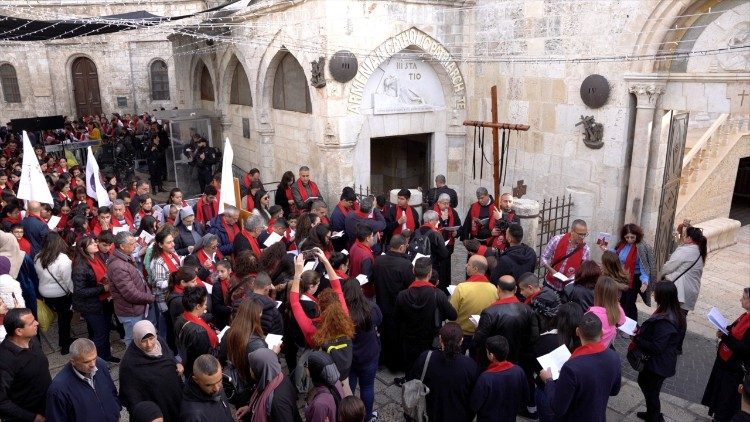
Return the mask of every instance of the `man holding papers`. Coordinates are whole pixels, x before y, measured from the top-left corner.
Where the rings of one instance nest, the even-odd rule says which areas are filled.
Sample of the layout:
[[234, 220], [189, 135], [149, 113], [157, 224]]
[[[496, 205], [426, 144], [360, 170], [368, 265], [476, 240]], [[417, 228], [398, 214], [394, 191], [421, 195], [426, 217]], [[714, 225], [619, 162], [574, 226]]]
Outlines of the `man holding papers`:
[[572, 421], [605, 422], [609, 396], [618, 395], [621, 384], [621, 371], [619, 355], [614, 350], [606, 348], [600, 341], [602, 326], [600, 319], [591, 313], [586, 313], [575, 331], [583, 344], [574, 350], [569, 360], [563, 364], [558, 380], [553, 380], [551, 368], [543, 369], [538, 376], [545, 382], [545, 392], [549, 398], [551, 407], [559, 421]]
[[498, 299], [497, 289], [494, 285], [490, 283], [485, 274], [487, 267], [487, 261], [484, 256], [476, 255], [472, 255], [466, 265], [466, 271], [469, 278], [464, 282], [459, 284], [453, 292], [450, 298], [451, 305], [455, 308], [458, 314], [457, 321], [462, 329], [464, 338], [462, 345], [462, 353], [469, 349], [469, 357], [475, 357], [475, 351], [473, 344], [473, 337], [476, 327], [469, 319], [470, 315], [479, 314]]
[[583, 220], [577, 219], [572, 222], [569, 233], [567, 233], [555, 236], [549, 241], [541, 257], [541, 263], [547, 270], [547, 272], [544, 283], [559, 292], [563, 289], [570, 279], [574, 277], [578, 269], [584, 261], [590, 260], [591, 250], [584, 240], [588, 235], [587, 223]]

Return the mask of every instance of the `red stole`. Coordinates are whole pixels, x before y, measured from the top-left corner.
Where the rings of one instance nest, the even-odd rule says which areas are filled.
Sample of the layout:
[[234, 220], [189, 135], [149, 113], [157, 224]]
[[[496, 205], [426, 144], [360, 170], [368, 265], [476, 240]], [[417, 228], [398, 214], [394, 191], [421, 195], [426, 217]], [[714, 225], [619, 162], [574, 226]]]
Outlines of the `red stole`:
[[248, 211], [252, 211], [255, 207], [253, 196], [248, 193], [246, 196], [246, 210]]
[[190, 312], [184, 311], [182, 315], [185, 320], [196, 324], [203, 328], [207, 334], [212, 348], [218, 347], [219, 342], [218, 337], [215, 331], [202, 319], [194, 315]]
[[326, 225], [330, 227], [330, 221], [328, 217], [326, 216], [322, 216], [321, 218], [320, 216], [321, 223]]
[[[408, 204], [407, 207], [404, 209], [399, 206], [396, 207], [395, 214], [395, 218], [397, 222], [405, 212], [406, 214], [406, 228], [413, 232], [415, 228], [415, 223], [412, 209]], [[404, 225], [400, 224], [394, 229], [393, 234], [401, 234]]]
[[[208, 259], [211, 263], [211, 268], [207, 269], [211, 272], [212, 272], [216, 271], [216, 267], [214, 261], [209, 258], [205, 251], [201, 248], [197, 253], [196, 255], [201, 266], [203, 266], [204, 262]], [[220, 253], [217, 248], [216, 257], [219, 258], [220, 254]]]
[[[106, 276], [107, 270], [105, 263], [96, 255], [93, 259], [88, 259], [88, 262], [94, 272], [97, 284], [103, 285], [103, 280]], [[99, 300], [104, 301], [110, 297], [110, 292], [104, 292], [99, 295]]]
[[489, 281], [485, 275], [480, 274], [476, 274], [471, 276], [465, 281], [470, 282], [489, 282]]
[[253, 254], [257, 258], [259, 258], [261, 254], [261, 251], [258, 243], [257, 238], [253, 237], [248, 231], [242, 229], [241, 234], [241, 235], [247, 239], [249, 243], [252, 250]]
[[[477, 236], [479, 231], [479, 225], [475, 221], [480, 218], [480, 211], [482, 206], [481, 206], [478, 201], [472, 204], [470, 210], [470, 217], [472, 218], [471, 231], [471, 236]], [[488, 206], [488, 216], [489, 220], [488, 227], [490, 231], [495, 227], [495, 219], [494, 212], [496, 208], [494, 203], [490, 203]]]
[[227, 234], [228, 239], [230, 243], [233, 243], [237, 233], [242, 229], [236, 228], [234, 227], [238, 226], [235, 224], [231, 226], [228, 225], [225, 220], [224, 217], [221, 218], [222, 224]]
[[[551, 264], [557, 261], [560, 261], [552, 268], [569, 278], [576, 273], [582, 262], [583, 254], [583, 247], [574, 246], [579, 249], [565, 260], [560, 260], [567, 254], [567, 250], [571, 234], [566, 232], [559, 241], [555, 250]], [[554, 286], [560, 285], [561, 281], [553, 277], [552, 273], [548, 271], [546, 277], [547, 281]], [[565, 268], [562, 267], [563, 261], [565, 261]]]
[[27, 255], [31, 255], [32, 251], [32, 248], [30, 242], [24, 237], [22, 237], [22, 238], [18, 240], [19, 246], [20, 249], [24, 251]]
[[501, 299], [492, 304], [493, 305], [509, 304], [516, 303], [520, 303], [520, 302], [516, 296], [512, 296], [510, 297]]
[[177, 271], [179, 263], [179, 256], [175, 253], [169, 254], [166, 252], [162, 252], [161, 256], [170, 273]]
[[[745, 334], [750, 327], [750, 312], [747, 312], [738, 318], [732, 326], [731, 330], [729, 330], [729, 335], [738, 341], [742, 341]], [[726, 362], [730, 359], [734, 352], [727, 346], [726, 342], [722, 341], [719, 348], [719, 357]]]
[[197, 201], [196, 212], [196, 218], [199, 222], [204, 223], [214, 218], [218, 213], [218, 200], [211, 203], [204, 202], [204, 197], [202, 197]]
[[540, 290], [528, 297], [524, 300], [524, 303], [528, 305], [530, 304], [532, 300], [538, 296], [540, 294], [542, 290], [540, 288]]
[[[285, 197], [288, 201], [294, 201], [291, 185], [287, 185], [284, 190], [285, 196]], [[295, 203], [293, 202], [289, 205], [289, 210], [290, 214], [297, 214], [298, 210]]]
[[600, 342], [592, 343], [580, 346], [574, 350], [571, 355], [571, 359], [581, 356], [589, 355], [603, 352], [607, 346]]
[[[451, 227], [455, 226], [454, 212], [452, 208], [448, 207], [448, 227]], [[446, 231], [443, 236], [444, 240], [449, 240], [447, 247], [455, 243], [455, 237], [451, 236], [451, 232]], [[438, 215], [442, 223], [441, 211], [437, 203], [433, 206], [433, 210], [438, 213]]]
[[[127, 226], [130, 231], [134, 230], [134, 225], [132, 217], [128, 214], [127, 209], [124, 213], [124, 218], [126, 222]], [[122, 225], [116, 217], [112, 216], [110, 223], [111, 222], [111, 227], [122, 227]]]
[[2, 222], [11, 226], [18, 224], [21, 224], [22, 219], [20, 213], [19, 215], [15, 217], [9, 216], [3, 217]]
[[341, 204], [341, 202], [340, 201], [337, 205], [337, 207], [341, 213], [345, 216], [347, 216], [350, 211], [350, 210]]
[[487, 251], [488, 247], [483, 245], [480, 245], [476, 254], [482, 256], [486, 256]]
[[[637, 248], [636, 243], [632, 244], [625, 261], [623, 265], [624, 269], [628, 272], [629, 280], [628, 287], [631, 288], [633, 287], [634, 276], [636, 272]], [[625, 242], [620, 241], [615, 248], [619, 258], [620, 251], [625, 247]]]
[[510, 362], [506, 361], [503, 361], [499, 362], [494, 362], [489, 365], [485, 372], [496, 373], [502, 372], [511, 369], [514, 365]]
[[251, 184], [252, 183], [252, 179], [249, 173], [244, 176], [243, 177], [243, 182], [245, 186], [245, 188], [246, 186], [249, 192]]
[[410, 284], [408, 288], [431, 287], [434, 288], [436, 287], [433, 284], [428, 281], [420, 280], [416, 280]]
[[308, 197], [320, 197], [320, 193], [318, 188], [314, 181], [308, 181], [308, 186], [311, 191], [311, 195], [307, 193], [307, 191], [305, 187], [299, 178], [296, 183], [297, 183], [298, 190], [303, 201], [307, 201]]

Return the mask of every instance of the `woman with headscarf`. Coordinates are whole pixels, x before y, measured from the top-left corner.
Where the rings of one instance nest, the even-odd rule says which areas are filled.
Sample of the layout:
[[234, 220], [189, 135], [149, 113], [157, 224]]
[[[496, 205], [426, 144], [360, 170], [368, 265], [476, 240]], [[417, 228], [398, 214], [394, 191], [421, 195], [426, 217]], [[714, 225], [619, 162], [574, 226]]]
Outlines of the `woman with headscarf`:
[[139, 403], [146, 401], [153, 401], [163, 413], [165, 422], [178, 421], [182, 392], [180, 377], [183, 371], [182, 365], [176, 361], [175, 357], [163, 339], [158, 337], [154, 326], [149, 320], [142, 320], [135, 324], [133, 330], [133, 341], [127, 348], [120, 364], [120, 398], [124, 406], [132, 413]]
[[235, 417], [239, 420], [249, 420], [253, 422], [301, 422], [302, 420], [296, 405], [297, 401], [297, 392], [292, 382], [283, 373], [277, 356], [271, 349], [258, 349], [248, 355], [248, 361], [251, 373], [252, 381], [256, 384], [256, 388], [251, 397], [248, 405], [239, 408]]
[[305, 422], [318, 422], [335, 421], [337, 417], [337, 409], [340, 402], [345, 395], [342, 385], [339, 379], [340, 374], [332, 358], [327, 353], [320, 351], [312, 351], [308, 357], [307, 366], [313, 387], [308, 393], [307, 400], [307, 405], [305, 411]]
[[179, 221], [175, 226], [178, 231], [178, 233], [175, 239], [175, 248], [177, 253], [182, 256], [188, 255], [194, 251], [196, 243], [201, 239], [205, 233], [205, 228], [202, 223], [195, 221], [195, 217], [194, 212], [191, 207], [182, 207], [179, 212]]

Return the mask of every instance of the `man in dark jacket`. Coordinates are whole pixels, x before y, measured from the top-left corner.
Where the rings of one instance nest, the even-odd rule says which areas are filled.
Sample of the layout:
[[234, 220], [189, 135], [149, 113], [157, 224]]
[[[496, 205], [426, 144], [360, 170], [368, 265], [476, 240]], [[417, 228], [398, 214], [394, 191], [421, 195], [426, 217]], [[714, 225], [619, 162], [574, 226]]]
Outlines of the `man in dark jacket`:
[[51, 381], [48, 361], [37, 338], [38, 324], [30, 310], [25, 308], [16, 308], [8, 311], [4, 318], [3, 325], [7, 332], [7, 336], [0, 345], [0, 419], [6, 422], [21, 421], [35, 421], [44, 419], [46, 402], [46, 393]]
[[398, 321], [394, 318], [397, 297], [400, 292], [407, 288], [415, 280], [412, 266], [405, 253], [408, 246], [404, 237], [400, 235], [396, 235], [391, 238], [388, 252], [384, 255], [376, 256], [372, 271], [371, 282], [374, 286], [376, 294], [375, 299], [383, 315], [383, 322], [379, 327], [382, 350], [380, 356], [381, 362], [393, 372], [408, 370], [399, 366], [401, 353], [400, 339], [398, 333]]
[[396, 298], [395, 319], [398, 323], [402, 347], [402, 367], [410, 369], [423, 352], [433, 347], [433, 343], [444, 320], [456, 320], [457, 312], [450, 303], [446, 295], [429, 281], [433, 271], [431, 262], [429, 258], [421, 258], [416, 260], [414, 271], [415, 280], [407, 289], [400, 292]]
[[521, 368], [507, 361], [508, 347], [507, 339], [499, 335], [488, 338], [486, 342], [486, 353], [490, 362], [488, 369], [479, 375], [471, 397], [471, 407], [476, 412], [478, 422], [516, 421], [519, 407], [528, 400], [530, 391], [524, 372]]
[[600, 343], [602, 328], [601, 320], [593, 313], [585, 313], [576, 329], [576, 334], [581, 340], [582, 345], [573, 351], [571, 358], [562, 366], [558, 380], [553, 380], [550, 369], [543, 369], [538, 376], [546, 383], [544, 388], [552, 409], [561, 421], [581, 421], [606, 422], [608, 397], [618, 395], [621, 385], [621, 366], [618, 353]]
[[34, 258], [41, 248], [41, 246], [49, 231], [49, 227], [47, 226], [47, 222], [42, 219], [40, 215], [42, 210], [41, 204], [36, 201], [29, 201], [27, 209], [27, 216], [21, 221], [24, 231], [24, 237], [30, 242], [32, 250], [31, 256]]
[[183, 399], [180, 410], [180, 421], [185, 422], [233, 422], [233, 418], [225, 395], [222, 388], [222, 374], [220, 362], [214, 357], [208, 354], [204, 354], [197, 358], [193, 365], [192, 375], [189, 379], [183, 391]]
[[241, 228], [238, 224], [239, 215], [239, 211], [236, 207], [230, 206], [226, 206], [223, 213], [211, 220], [210, 227], [206, 232], [217, 236], [219, 240], [219, 249], [224, 256], [227, 257], [233, 254], [234, 250], [233, 244], [235, 240], [236, 236], [240, 235]]
[[435, 177], [435, 188], [428, 189], [427, 198], [428, 207], [431, 208], [438, 202], [441, 194], [446, 194], [449, 196], [450, 204], [450, 208], [456, 208], [458, 205], [458, 200], [456, 191], [446, 185], [446, 179], [444, 175], [440, 174]]
[[502, 276], [510, 275], [517, 281], [523, 273], [533, 273], [536, 265], [537, 256], [533, 249], [522, 242], [524, 233], [520, 224], [516, 223], [511, 223], [507, 228], [505, 237], [508, 241], [510, 246], [505, 251], [500, 254], [497, 264], [492, 272], [490, 279], [495, 285]]
[[[347, 247], [350, 248], [356, 240], [357, 234], [357, 224], [363, 224], [369, 226], [375, 234], [382, 233], [386, 226], [385, 218], [378, 210], [374, 208], [374, 201], [372, 197], [367, 197], [360, 202], [360, 208], [349, 212], [345, 218], [345, 235], [347, 239]], [[379, 255], [381, 251], [379, 242], [375, 242], [372, 247], [373, 254]]]
[[255, 300], [263, 306], [261, 317], [261, 326], [265, 334], [274, 334], [283, 335], [284, 331], [282, 316], [278, 308], [279, 304], [269, 296], [270, 290], [273, 288], [272, 281], [268, 274], [264, 272], [258, 273], [253, 282], [253, 291], [247, 293], [247, 298], [244, 300]]
[[[343, 188], [338, 204], [332, 210], [330, 218], [330, 228], [332, 232], [340, 232], [346, 230], [346, 218], [355, 208], [355, 204], [357, 200], [357, 196], [352, 188], [347, 186]], [[348, 239], [347, 235], [342, 235], [342, 236], [331, 239], [335, 252], [339, 252], [344, 249], [347, 249]]]
[[[414, 242], [415, 239], [420, 236], [427, 236], [430, 246], [430, 257], [433, 269], [438, 275], [438, 287], [448, 296], [447, 286], [451, 285], [450, 274], [440, 274], [442, 262], [450, 258], [450, 252], [447, 248], [438, 227], [440, 218], [437, 212], [429, 210], [424, 213], [422, 226], [415, 230], [410, 242]], [[442, 277], [449, 277], [446, 279], [439, 278]]]
[[117, 422], [120, 418], [121, 405], [119, 401], [117, 390], [113, 382], [105, 361], [97, 357], [96, 347], [91, 340], [84, 338], [79, 338], [72, 343], [70, 347], [71, 359], [56, 376], [49, 387], [46, 408], [46, 419], [51, 422], [60, 421], [72, 421], [81, 422], [90, 421]]

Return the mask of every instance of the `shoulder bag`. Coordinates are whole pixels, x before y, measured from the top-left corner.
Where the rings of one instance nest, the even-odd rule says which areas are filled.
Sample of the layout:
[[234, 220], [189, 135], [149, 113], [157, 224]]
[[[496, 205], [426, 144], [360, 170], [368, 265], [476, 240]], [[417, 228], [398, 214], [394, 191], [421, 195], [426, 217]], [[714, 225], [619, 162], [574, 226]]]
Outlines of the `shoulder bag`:
[[54, 280], [58, 285], [65, 293], [68, 296], [72, 295], [72, 292], [63, 287], [56, 277], [50, 272], [49, 267], [45, 269], [47, 270], [47, 271]]
[[[673, 283], [680, 279], [686, 273], [703, 257], [699, 254], [698, 258], [685, 270], [677, 277], [673, 280], [671, 282]], [[671, 281], [667, 279], [666, 278], [665, 274], [661, 277], [661, 281]]]
[[426, 396], [431, 391], [423, 382], [433, 350], [428, 351], [420, 378], [408, 381], [403, 385], [402, 396], [402, 402], [403, 414], [407, 421], [414, 422], [426, 422], [428, 419], [426, 409]]

